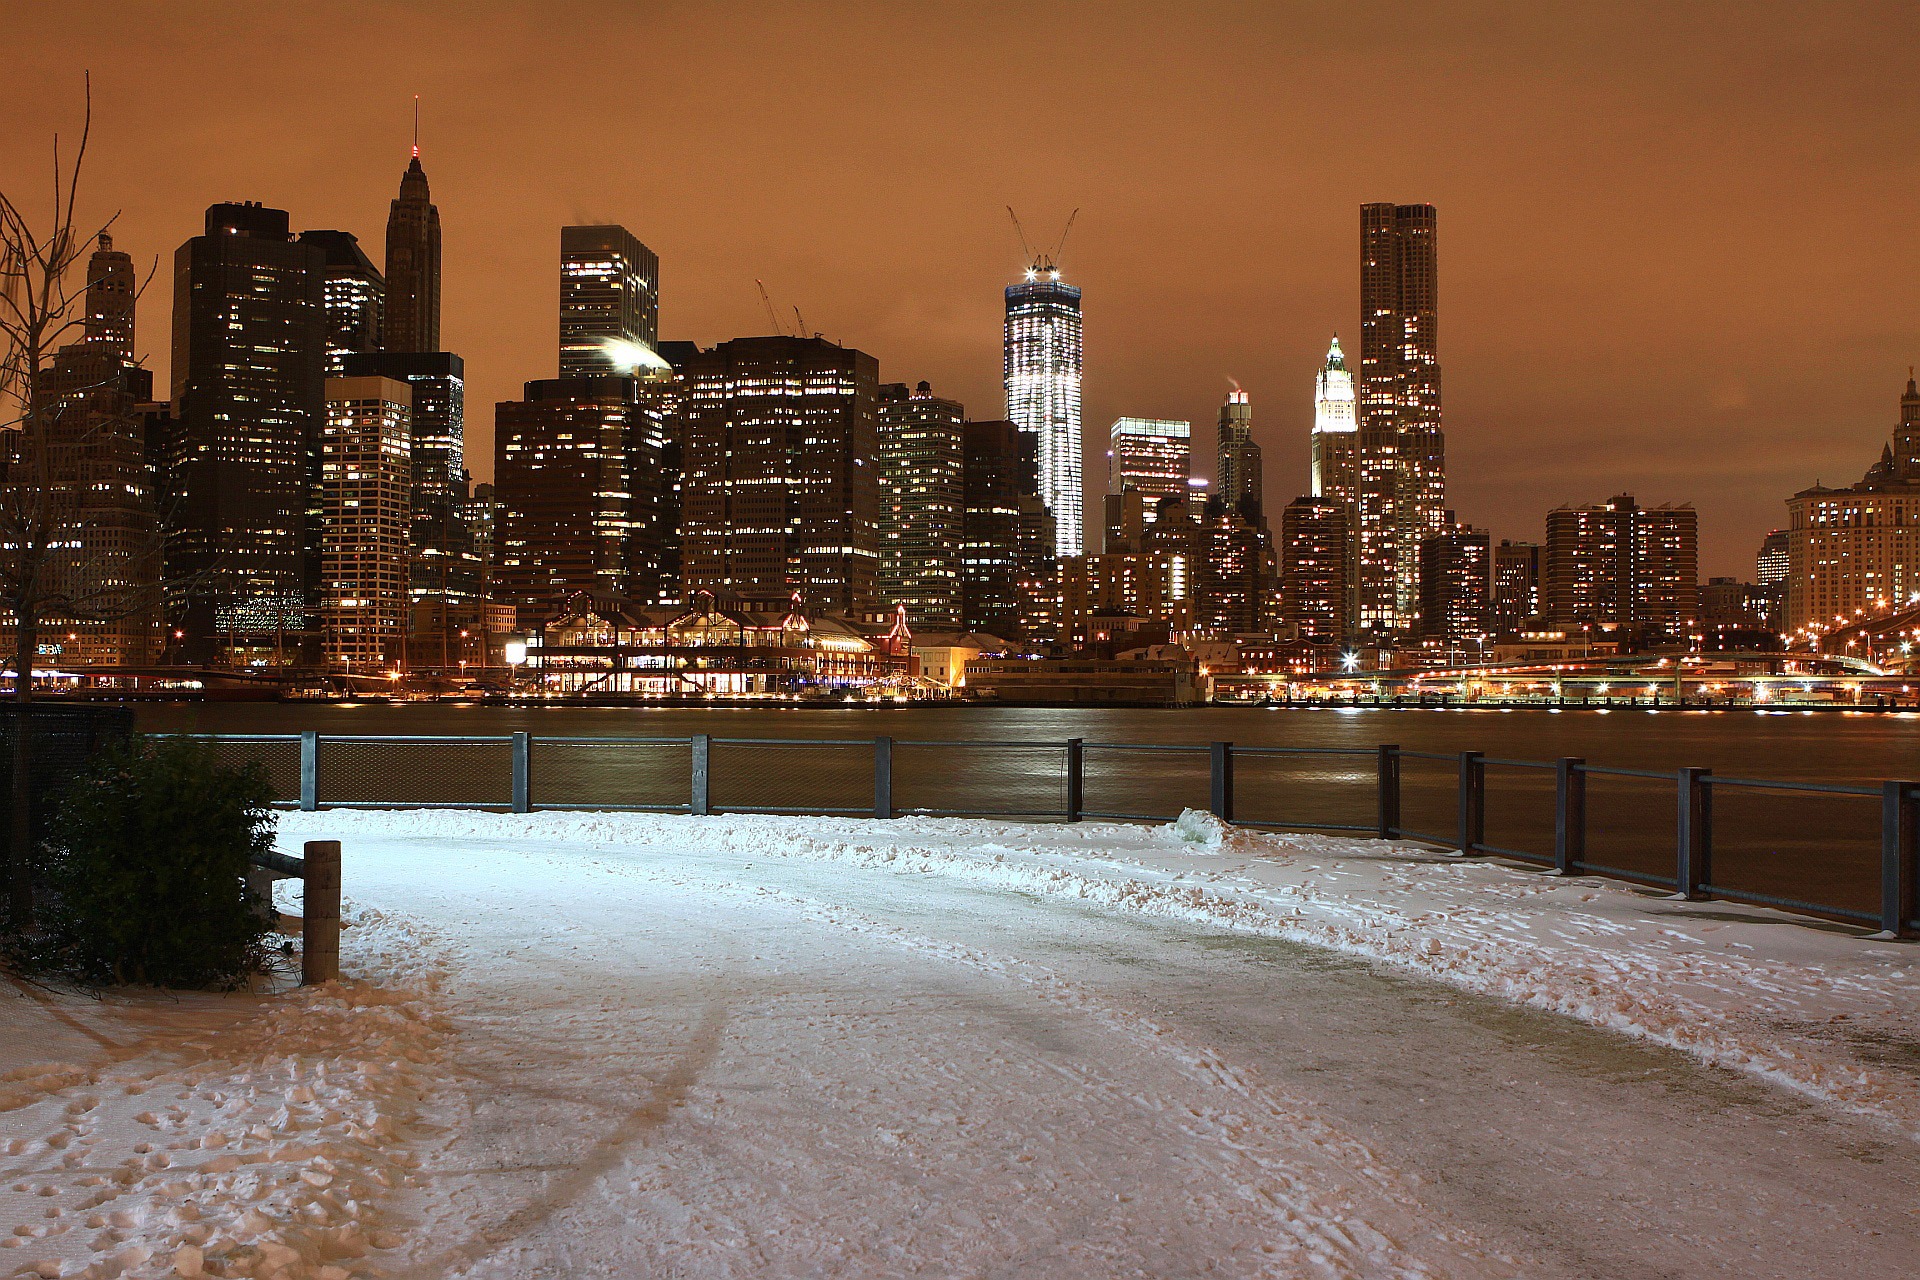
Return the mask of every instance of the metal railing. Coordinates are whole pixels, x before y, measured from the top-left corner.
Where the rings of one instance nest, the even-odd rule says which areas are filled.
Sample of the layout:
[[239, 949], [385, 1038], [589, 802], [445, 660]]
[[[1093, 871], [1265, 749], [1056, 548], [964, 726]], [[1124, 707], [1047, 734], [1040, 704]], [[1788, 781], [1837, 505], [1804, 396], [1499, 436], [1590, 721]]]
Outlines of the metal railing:
[[1369, 749], [1047, 740], [779, 739], [717, 737], [339, 736], [309, 732], [295, 735], [210, 735], [218, 750], [262, 760], [285, 807], [409, 807], [846, 815], [886, 819], [906, 814], [1064, 820], [1166, 821], [1193, 807], [1246, 827], [1415, 840], [1474, 856], [1492, 855], [1570, 874], [1602, 875], [1671, 891], [1688, 899], [1737, 901], [1875, 926], [1887, 937], [1920, 934], [1916, 832], [1920, 784], [1906, 780], [1863, 786], [1721, 777], [1702, 767], [1662, 771], [1592, 765], [1577, 756], [1541, 761], [1404, 750], [1391, 744]]

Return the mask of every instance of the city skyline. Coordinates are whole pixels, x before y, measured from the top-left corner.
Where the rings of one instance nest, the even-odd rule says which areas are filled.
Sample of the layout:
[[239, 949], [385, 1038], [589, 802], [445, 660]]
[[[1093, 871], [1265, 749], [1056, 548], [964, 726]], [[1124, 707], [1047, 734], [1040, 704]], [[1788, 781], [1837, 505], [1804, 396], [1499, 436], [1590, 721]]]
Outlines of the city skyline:
[[[114, 235], [142, 267], [192, 234], [209, 201], [248, 198], [289, 210], [297, 227], [343, 227], [375, 246], [412, 139], [412, 93], [422, 94], [421, 148], [446, 220], [445, 348], [467, 357], [475, 406], [516, 398], [525, 380], [553, 375], [551, 237], [565, 223], [620, 221], [662, 256], [662, 336], [712, 342], [766, 330], [754, 278], [828, 336], [878, 355], [883, 377], [933, 381], [977, 417], [998, 416], [998, 292], [1022, 265], [1002, 204], [1044, 226], [1083, 206], [1065, 266], [1088, 291], [1088, 421], [1129, 414], [1208, 421], [1231, 376], [1256, 396], [1271, 510], [1302, 492], [1312, 408], [1295, 390], [1318, 369], [1328, 332], [1355, 330], [1351, 209], [1369, 200], [1429, 201], [1447, 211], [1450, 500], [1463, 518], [1503, 536], [1533, 536], [1541, 509], [1630, 489], [1647, 501], [1693, 501], [1702, 513], [1702, 574], [1744, 573], [1791, 491], [1847, 473], [1884, 432], [1883, 391], [1916, 357], [1895, 286], [1915, 251], [1898, 228], [1911, 180], [1899, 165], [1920, 124], [1897, 87], [1897, 51], [1914, 18], [1868, 5], [1841, 24], [1814, 10], [1750, 28], [1698, 12], [1673, 18], [1657, 51], [1634, 38], [1645, 12], [1539, 18], [1496, 32], [1486, 60], [1468, 87], [1432, 86], [1430, 117], [1386, 142], [1379, 111], [1361, 104], [1330, 147], [1310, 86], [1372, 68], [1427, 85], [1459, 52], [1442, 15], [1414, 23], [1371, 50], [1357, 19], [1302, 20], [1293, 8], [1168, 27], [1161, 43], [1132, 11], [1074, 37], [1075, 60], [1035, 92], [1055, 110], [1044, 160], [1016, 143], [1032, 126], [998, 105], [917, 100], [893, 71], [861, 81], [769, 67], [773, 47], [814, 37], [776, 17], [734, 29], [725, 91], [700, 85], [709, 20], [663, 9], [645, 32], [677, 65], [661, 87], [691, 124], [659, 140], [647, 165], [609, 163], [594, 130], [560, 127], [574, 109], [619, 132], [632, 113], [598, 73], [481, 102], [471, 73], [560, 38], [500, 14], [466, 34], [424, 15], [377, 10], [393, 37], [416, 49], [407, 84], [343, 54], [327, 29], [275, 64], [247, 64], [220, 97], [176, 90], [284, 20], [174, 22], [83, 4], [20, 26], [30, 50], [87, 26], [96, 100], [94, 207], [126, 210]], [[872, 42], [908, 42], [972, 80], [1035, 67], [1037, 54], [950, 9], [912, 18], [853, 9]], [[9, 105], [20, 128], [0, 144], [0, 164], [39, 164], [38, 138], [75, 125], [79, 64], [36, 60]], [[1125, 165], [1115, 139], [1138, 136], [1093, 93], [1104, 60], [1148, 55], [1177, 90]], [[865, 121], [875, 161], [841, 159], [810, 175], [793, 152], [795, 93], [831, 122]], [[1242, 82], [1234, 106], [1198, 86], [1199, 66], [1244, 67], [1258, 59], [1311, 60], [1311, 80], [1288, 90]], [[951, 178], [902, 185], [896, 166], [937, 115], [954, 118], [938, 145]], [[1755, 73], [1794, 42], [1826, 52], [1791, 65], [1792, 90]], [[472, 414], [469, 465], [484, 479], [492, 453], [490, 413]], [[1769, 213], [1728, 230], [1715, 210], [1764, 197]], [[749, 163], [710, 174], [699, 159], [724, 141]], [[1581, 41], [1619, 49], [1606, 77], [1586, 69]], [[325, 63], [342, 78], [321, 92], [288, 70]], [[1748, 447], [1738, 459], [1693, 456], [1730, 433]], [[1554, 226], [1533, 226], [1519, 211], [1554, 195]], [[148, 330], [147, 363], [166, 386], [168, 355]], [[162, 272], [145, 305], [164, 314], [170, 285]], [[1855, 120], [1858, 94], [1888, 105]], [[745, 183], [744, 199], [715, 201], [726, 183]], [[1065, 9], [1038, 30], [1076, 30]], [[1459, 137], [1459, 149], [1428, 155], [1439, 136]], [[1662, 112], [1685, 127], [1654, 134]], [[1784, 290], [1790, 310], [1757, 304]]]

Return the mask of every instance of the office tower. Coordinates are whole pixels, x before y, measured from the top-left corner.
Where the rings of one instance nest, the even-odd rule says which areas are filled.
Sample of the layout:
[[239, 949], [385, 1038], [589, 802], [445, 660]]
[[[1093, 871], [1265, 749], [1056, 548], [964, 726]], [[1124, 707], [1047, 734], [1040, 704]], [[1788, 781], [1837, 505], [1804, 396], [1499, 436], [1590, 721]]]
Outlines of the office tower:
[[965, 484], [964, 409], [958, 402], [934, 396], [924, 380], [910, 394], [902, 383], [880, 388], [878, 421], [880, 478], [879, 527], [879, 597], [885, 607], [905, 606], [911, 627], [951, 630], [961, 619], [961, 563], [964, 538]]
[[1329, 644], [1343, 643], [1349, 636], [1352, 589], [1349, 509], [1345, 503], [1309, 495], [1296, 498], [1282, 512], [1279, 555], [1280, 559], [1281, 625], [1305, 641]]
[[1252, 440], [1252, 413], [1249, 394], [1236, 385], [1228, 394], [1220, 409], [1217, 431], [1217, 494], [1232, 507], [1238, 508], [1245, 501], [1251, 500], [1257, 513], [1263, 502], [1263, 479], [1260, 447]]
[[876, 418], [877, 363], [871, 355], [817, 338], [775, 336], [733, 339], [689, 359], [681, 372], [685, 382], [681, 408], [684, 435], [683, 572], [686, 591], [765, 601], [784, 600], [797, 591], [814, 610], [859, 614], [873, 608], [876, 593], [878, 501]]
[[1742, 582], [1732, 577], [1712, 577], [1700, 586], [1699, 621], [1710, 627], [1732, 630], [1757, 630], [1767, 628], [1772, 609], [1772, 594], [1768, 588], [1758, 584]]
[[667, 370], [668, 366], [657, 354], [658, 256], [620, 225], [563, 226], [561, 235], [559, 327], [559, 367], [561, 377], [623, 375]]
[[353, 234], [338, 230], [310, 230], [300, 233], [300, 243], [319, 246], [325, 256], [323, 295], [326, 313], [327, 377], [340, 377], [344, 372], [346, 357], [353, 353], [377, 352], [382, 349], [385, 285], [383, 277], [363, 251]]
[[207, 210], [205, 234], [186, 241], [174, 256], [172, 392], [179, 409], [179, 471], [166, 482], [176, 501], [167, 553], [169, 578], [190, 583], [178, 625], [186, 633], [184, 654], [196, 660], [293, 662], [307, 619], [308, 594], [319, 585], [318, 522], [309, 518], [320, 499], [319, 466], [326, 350], [325, 255], [319, 246], [294, 241], [285, 211], [248, 204], [215, 204]]
[[1357, 383], [1358, 437], [1359, 621], [1363, 631], [1377, 633], [1411, 630], [1418, 610], [1418, 561], [1420, 541], [1444, 528], [1445, 472], [1437, 334], [1437, 218], [1433, 205], [1367, 204], [1361, 209], [1361, 364]]
[[1797, 631], [1812, 624], [1831, 626], [1854, 615], [1909, 603], [1920, 593], [1920, 388], [1911, 375], [1900, 401], [1900, 413], [1890, 444], [1884, 444], [1880, 458], [1856, 484], [1841, 489], [1816, 485], [1788, 499], [1788, 566], [1784, 630]]
[[659, 411], [638, 379], [611, 376], [528, 381], [523, 401], [496, 404], [494, 501], [496, 506], [494, 594], [497, 601], [514, 606], [521, 627], [537, 626], [579, 592], [590, 592], [651, 604], [657, 595], [661, 535], [660, 500], [666, 429]]
[[1492, 628], [1494, 589], [1494, 553], [1489, 533], [1453, 523], [1443, 531], [1423, 539], [1420, 550], [1420, 618], [1422, 638], [1452, 646], [1476, 644], [1482, 654]]
[[1545, 612], [1557, 627], [1592, 626], [1678, 630], [1698, 616], [1697, 515], [1690, 505], [1639, 508], [1631, 494], [1621, 494], [1598, 506], [1563, 506], [1548, 513], [1544, 577]]
[[1108, 459], [1108, 492], [1116, 495], [1136, 490], [1145, 497], [1148, 523], [1152, 523], [1154, 506], [1160, 498], [1186, 494], [1191, 476], [1191, 425], [1185, 421], [1121, 417], [1111, 425]]
[[1276, 565], [1271, 538], [1256, 510], [1231, 505], [1218, 495], [1206, 502], [1201, 517], [1194, 525], [1193, 628], [1222, 637], [1266, 630]]
[[114, 249], [110, 235], [102, 233], [88, 263], [84, 311], [76, 341], [61, 346], [39, 373], [39, 408], [1, 434], [8, 524], [0, 534], [9, 539], [43, 539], [44, 553], [16, 550], [16, 567], [42, 566], [44, 595], [64, 597], [70, 605], [41, 612], [39, 650], [55, 665], [150, 662], [158, 653], [160, 636], [161, 533], [151, 475], [145, 456], [141, 401], [151, 400], [151, 374], [134, 364], [136, 279], [130, 255]]
[[391, 203], [386, 233], [386, 288], [384, 334], [384, 349], [396, 352], [432, 352], [440, 350], [441, 262], [441, 230], [438, 209], [433, 203], [416, 142], [410, 163], [402, 178], [398, 196]]
[[1493, 550], [1493, 595], [1491, 625], [1497, 636], [1517, 633], [1540, 614], [1541, 546], [1537, 543], [1503, 540]]
[[1053, 523], [1038, 494], [1037, 438], [1009, 421], [968, 421], [964, 426], [964, 507], [961, 549], [961, 609], [964, 628], [1018, 641], [1029, 637], [1023, 625], [1023, 582], [1032, 587], [1050, 574]]
[[323, 523], [319, 609], [323, 651], [327, 662], [370, 672], [403, 664], [409, 608], [409, 528], [411, 517], [411, 390], [405, 382], [377, 376], [328, 378], [322, 450]]
[[1312, 439], [1311, 495], [1338, 503], [1354, 504], [1357, 496], [1358, 474], [1356, 451], [1358, 436], [1354, 384], [1336, 333], [1333, 338], [1325, 362], [1316, 377]]
[[1765, 587], [1770, 587], [1784, 582], [1788, 576], [1790, 565], [1790, 532], [1780, 528], [1767, 534], [1756, 557], [1756, 584]]
[[1024, 281], [1005, 288], [1004, 377], [1008, 418], [1036, 439], [1041, 498], [1054, 517], [1054, 554], [1061, 558], [1082, 554], [1084, 494], [1081, 427], [1082, 339], [1081, 289], [1064, 283], [1050, 259], [1041, 256], [1027, 269]]

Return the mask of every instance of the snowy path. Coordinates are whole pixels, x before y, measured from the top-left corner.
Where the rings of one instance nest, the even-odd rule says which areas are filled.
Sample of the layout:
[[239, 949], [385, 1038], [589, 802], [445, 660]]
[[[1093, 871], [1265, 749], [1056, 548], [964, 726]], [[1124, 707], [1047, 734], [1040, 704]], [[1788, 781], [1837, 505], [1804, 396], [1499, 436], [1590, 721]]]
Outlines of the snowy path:
[[[1250, 931], [1241, 898], [1188, 913], [1154, 910], [1153, 884], [1179, 896], [1193, 867], [1220, 893], [1273, 894], [1282, 872], [1318, 882], [1405, 868], [1155, 852], [1151, 834], [910, 823], [796, 827], [785, 857], [772, 822], [290, 814], [286, 833], [347, 837], [349, 894], [367, 922], [347, 933], [348, 961], [387, 976], [390, 996], [353, 985], [269, 1012], [280, 1057], [246, 1058], [258, 1027], [209, 1033], [198, 1057], [106, 1068], [6, 1113], [7, 1160], [9, 1187], [103, 1221], [96, 1229], [38, 1231], [0, 1265], [48, 1258], [101, 1275], [165, 1274], [184, 1243], [283, 1277], [872, 1276], [1889, 1277], [1908, 1274], [1920, 1234], [1920, 1146], [1903, 1133], [1899, 1073], [1858, 1086], [1864, 1117], [1652, 1044], [1313, 945]], [[1679, 973], [1643, 998], [1644, 1034], [1667, 1034], [1654, 1014], [1753, 974], [1751, 1001], [1812, 1016], [1843, 1007], [1869, 1012], [1907, 995], [1907, 948], [1841, 951], [1838, 939], [1791, 937], [1815, 962], [1749, 953], [1779, 925], [1731, 930], [1727, 959], [1633, 921], [1520, 930], [1508, 908], [1483, 916], [1531, 972], [1555, 963], [1527, 937], [1608, 935], [1621, 973]], [[132, 1109], [114, 1072], [169, 1091], [172, 1171], [106, 1149]], [[952, 856], [875, 862], [822, 837], [888, 829]], [[1067, 862], [1131, 889], [1103, 907], [1036, 875]], [[1462, 869], [1454, 879], [1516, 900], [1526, 887], [1498, 868]], [[298, 1094], [252, 1138], [213, 1106], [277, 1107]], [[1429, 941], [1475, 926], [1428, 891]], [[1586, 911], [1607, 907], [1579, 884], [1538, 880]], [[206, 1165], [207, 1134], [224, 1128], [218, 1150], [250, 1165]], [[1770, 1065], [1798, 1042], [1755, 1050]]]

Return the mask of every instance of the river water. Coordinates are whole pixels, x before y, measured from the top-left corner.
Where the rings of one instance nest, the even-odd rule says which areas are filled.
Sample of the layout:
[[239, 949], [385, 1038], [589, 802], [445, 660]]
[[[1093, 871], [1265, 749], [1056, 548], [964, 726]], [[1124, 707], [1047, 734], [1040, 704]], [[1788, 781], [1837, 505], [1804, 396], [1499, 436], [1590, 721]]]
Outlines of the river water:
[[[1675, 875], [1679, 767], [1705, 767], [1722, 777], [1865, 785], [1920, 777], [1920, 713], [1525, 709], [1520, 710], [1212, 707], [1172, 710], [931, 706], [894, 708], [491, 706], [448, 704], [136, 703], [140, 726], [151, 731], [232, 734], [491, 736], [526, 731], [534, 735], [534, 804], [684, 806], [690, 786], [690, 749], [683, 743], [649, 747], [562, 744], [552, 739], [714, 736], [756, 741], [712, 748], [715, 808], [861, 811], [874, 803], [873, 737], [900, 739], [892, 764], [894, 803], [902, 810], [1055, 816], [1065, 808], [1065, 752], [1061, 741], [1344, 749], [1353, 756], [1236, 756], [1236, 817], [1281, 825], [1373, 827], [1377, 816], [1376, 762], [1366, 753], [1384, 742], [1436, 756], [1476, 750], [1487, 758], [1485, 843], [1542, 857], [1554, 849], [1554, 774], [1496, 762], [1578, 756], [1594, 765], [1660, 771], [1660, 778], [1588, 777], [1588, 863], [1656, 879]], [[1878, 911], [1880, 798], [1715, 787], [1713, 791], [1713, 883], [1744, 892], [1816, 902], [1858, 914]], [[504, 746], [338, 746], [322, 746], [321, 800], [505, 804], [508, 769]], [[1165, 816], [1209, 803], [1206, 753], [1126, 752], [1087, 747], [1085, 808], [1091, 814]], [[1414, 757], [1404, 760], [1402, 826], [1445, 842], [1457, 831], [1458, 762]], [[297, 753], [290, 747], [262, 748], [283, 794], [297, 786]], [[781, 747], [773, 739], [848, 743], [833, 747]]]

